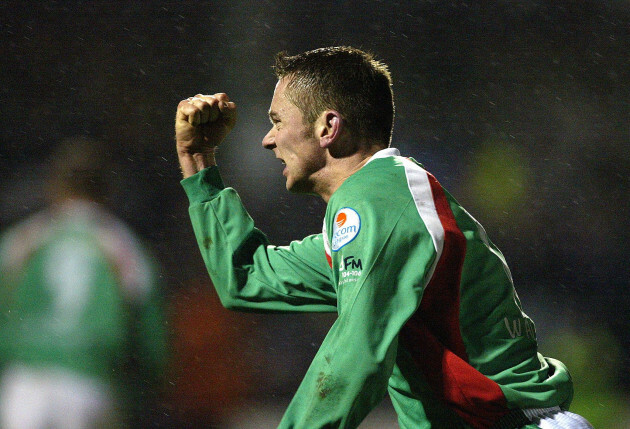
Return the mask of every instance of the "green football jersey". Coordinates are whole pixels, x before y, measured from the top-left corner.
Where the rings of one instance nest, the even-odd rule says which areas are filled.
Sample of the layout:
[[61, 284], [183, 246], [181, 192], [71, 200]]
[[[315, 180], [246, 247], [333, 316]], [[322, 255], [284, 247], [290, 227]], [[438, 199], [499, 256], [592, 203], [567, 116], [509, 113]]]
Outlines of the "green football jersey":
[[122, 372], [133, 356], [142, 368], [143, 378], [158, 378], [166, 365], [167, 341], [157, 267], [137, 238], [124, 224], [92, 202], [76, 200], [37, 214], [6, 231], [0, 239], [0, 365], [18, 364], [43, 368], [63, 368], [79, 374], [122, 385], [127, 384], [132, 374]]
[[190, 200], [190, 216], [204, 261], [223, 304], [229, 308], [266, 311], [336, 311], [338, 316], [322, 344], [279, 425], [283, 428], [356, 427], [388, 392], [403, 428], [446, 428], [469, 427], [488, 428], [511, 421], [514, 410], [569, 405], [573, 387], [567, 370], [561, 363], [538, 354], [534, 324], [523, 311], [503, 256], [488, 238], [480, 224], [457, 203], [423, 167], [411, 159], [400, 157], [396, 149], [386, 149], [375, 154], [365, 166], [345, 180], [328, 202], [322, 233], [282, 246], [271, 246], [263, 233], [256, 229], [234, 190], [224, 186], [215, 166], [182, 181]]

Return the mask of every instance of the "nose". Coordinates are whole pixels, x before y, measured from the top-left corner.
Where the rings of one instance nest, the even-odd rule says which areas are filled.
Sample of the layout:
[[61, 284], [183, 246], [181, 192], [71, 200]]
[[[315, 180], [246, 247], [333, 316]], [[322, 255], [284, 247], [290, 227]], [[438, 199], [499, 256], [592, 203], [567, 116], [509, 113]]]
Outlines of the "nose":
[[272, 150], [276, 147], [275, 142], [275, 129], [273, 126], [268, 133], [265, 136], [262, 141], [262, 145], [264, 148]]

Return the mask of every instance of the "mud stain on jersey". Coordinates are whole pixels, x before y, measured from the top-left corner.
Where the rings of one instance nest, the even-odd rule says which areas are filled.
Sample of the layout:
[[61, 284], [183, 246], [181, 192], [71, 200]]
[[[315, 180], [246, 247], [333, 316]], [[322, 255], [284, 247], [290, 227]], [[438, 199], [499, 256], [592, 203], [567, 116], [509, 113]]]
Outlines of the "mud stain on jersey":
[[317, 381], [317, 388], [318, 394], [321, 399], [325, 399], [332, 391], [332, 383], [329, 376], [323, 372], [320, 372]]

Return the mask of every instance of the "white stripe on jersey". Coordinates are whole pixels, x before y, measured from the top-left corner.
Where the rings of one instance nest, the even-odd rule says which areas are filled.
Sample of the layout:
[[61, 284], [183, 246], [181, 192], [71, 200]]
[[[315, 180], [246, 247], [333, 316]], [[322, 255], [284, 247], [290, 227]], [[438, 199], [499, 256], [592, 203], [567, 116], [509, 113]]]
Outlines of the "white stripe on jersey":
[[445, 233], [437, 212], [427, 172], [418, 165], [403, 157], [403, 163], [405, 170], [409, 190], [413, 198], [418, 212], [430, 234], [436, 250], [437, 256], [436, 260], [438, 260], [443, 250]]
[[[430, 183], [428, 178], [428, 174], [422, 167], [406, 158], [401, 158], [405, 169], [408, 187], [420, 216], [430, 234], [437, 254], [427, 280], [431, 278], [434, 270], [439, 260], [443, 250], [445, 234], [444, 229], [438, 215], [434, 201]], [[377, 152], [369, 159], [368, 163], [376, 159], [390, 157], [400, 157], [400, 152], [396, 148], [387, 148]], [[330, 248], [326, 231], [326, 226], [324, 221], [323, 234], [326, 253], [330, 256]]]
[[322, 231], [324, 240], [324, 246], [325, 252], [328, 257], [332, 257], [331, 253], [329, 241], [327, 234], [327, 231], [325, 219], [324, 219]]

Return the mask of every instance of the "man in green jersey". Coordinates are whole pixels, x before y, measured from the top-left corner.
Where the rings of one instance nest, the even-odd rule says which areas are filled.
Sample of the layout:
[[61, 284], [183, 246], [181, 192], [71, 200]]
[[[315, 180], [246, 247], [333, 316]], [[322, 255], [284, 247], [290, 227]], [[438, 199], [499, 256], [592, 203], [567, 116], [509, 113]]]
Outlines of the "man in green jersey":
[[322, 232], [284, 246], [271, 246], [263, 233], [256, 229], [234, 190], [224, 186], [216, 165], [214, 150], [236, 123], [236, 105], [223, 93], [193, 96], [179, 103], [176, 116], [177, 151], [184, 178], [182, 184], [190, 200], [190, 216], [201, 253], [222, 303], [229, 308], [255, 311], [334, 312], [338, 314], [279, 425], [283, 428], [356, 427], [388, 392], [402, 428], [450, 428], [591, 427], [583, 418], [567, 411], [572, 395], [572, 382], [566, 367], [558, 361], [538, 355], [534, 325], [521, 308], [505, 260], [481, 227], [421, 165], [390, 147], [394, 110], [390, 73], [384, 65], [365, 52], [349, 47], [323, 48], [295, 56], [277, 55], [275, 69], [278, 80], [269, 111], [272, 127], [261, 143], [286, 165], [283, 171], [288, 191], [317, 194], [328, 203]]
[[129, 424], [141, 424], [140, 416], [149, 414], [143, 407], [150, 404], [143, 398], [155, 398], [149, 390], [157, 388], [166, 362], [166, 331], [158, 271], [155, 261], [132, 231], [104, 208], [107, 181], [104, 176], [106, 147], [99, 141], [81, 137], [64, 141], [53, 153], [46, 195], [51, 206], [4, 231], [0, 239], [0, 425], [4, 429], [81, 429], [125, 427]]

